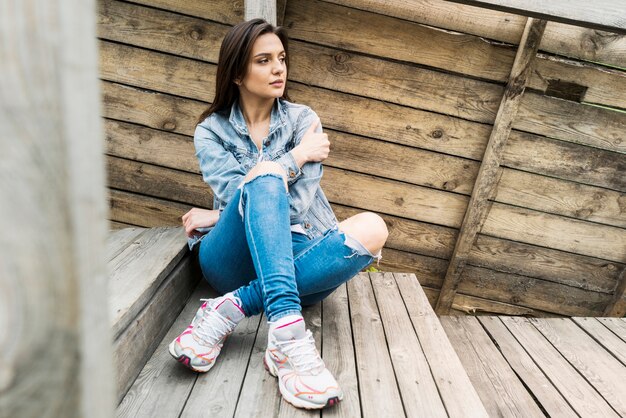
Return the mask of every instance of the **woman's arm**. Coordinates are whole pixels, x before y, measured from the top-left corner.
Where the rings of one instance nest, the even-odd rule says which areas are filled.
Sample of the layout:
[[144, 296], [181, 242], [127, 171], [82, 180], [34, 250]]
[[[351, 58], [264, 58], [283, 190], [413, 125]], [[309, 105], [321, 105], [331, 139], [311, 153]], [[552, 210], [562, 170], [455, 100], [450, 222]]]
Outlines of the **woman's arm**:
[[197, 125], [194, 136], [194, 143], [199, 164], [203, 179], [211, 188], [216, 197], [223, 202], [228, 202], [235, 192], [246, 174], [243, 167], [237, 160], [232, 153], [225, 149], [221, 140], [211, 131], [202, 125]]
[[[315, 112], [308, 108], [303, 114], [295, 134], [296, 147], [291, 151], [291, 159], [305, 161], [300, 167], [299, 172], [293, 181], [289, 182], [290, 219], [292, 224], [301, 222], [303, 217], [308, 211], [313, 201], [323, 174], [323, 168], [321, 162], [328, 156], [330, 144], [326, 135], [323, 131], [319, 118]], [[279, 158], [277, 162], [281, 163]]]

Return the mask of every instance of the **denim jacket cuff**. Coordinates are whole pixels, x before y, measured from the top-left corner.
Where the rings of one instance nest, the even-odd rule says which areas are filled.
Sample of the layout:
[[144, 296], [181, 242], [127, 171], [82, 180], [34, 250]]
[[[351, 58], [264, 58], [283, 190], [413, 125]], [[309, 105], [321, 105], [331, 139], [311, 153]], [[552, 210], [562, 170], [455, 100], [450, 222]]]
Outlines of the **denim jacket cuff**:
[[287, 152], [281, 156], [277, 161], [285, 170], [287, 176], [288, 184], [289, 185], [293, 184], [302, 174], [301, 170], [294, 158], [291, 152]]

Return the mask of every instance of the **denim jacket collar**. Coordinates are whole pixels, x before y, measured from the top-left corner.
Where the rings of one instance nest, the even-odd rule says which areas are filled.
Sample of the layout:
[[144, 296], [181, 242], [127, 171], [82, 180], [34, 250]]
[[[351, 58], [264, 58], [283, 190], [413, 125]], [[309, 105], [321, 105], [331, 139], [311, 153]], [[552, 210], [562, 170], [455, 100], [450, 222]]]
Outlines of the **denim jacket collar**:
[[[269, 137], [275, 131], [286, 124], [287, 115], [284, 106], [281, 102], [281, 99], [276, 99], [272, 108], [270, 116]], [[240, 105], [238, 98], [231, 107], [229, 121], [237, 132], [241, 135], [249, 135], [249, 133]]]

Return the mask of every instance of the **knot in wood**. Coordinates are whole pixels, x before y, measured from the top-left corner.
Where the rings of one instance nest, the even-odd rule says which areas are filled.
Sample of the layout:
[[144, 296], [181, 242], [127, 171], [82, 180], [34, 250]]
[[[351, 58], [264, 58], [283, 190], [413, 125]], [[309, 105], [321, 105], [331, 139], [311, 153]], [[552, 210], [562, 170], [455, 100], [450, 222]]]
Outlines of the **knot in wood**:
[[172, 131], [176, 129], [176, 124], [175, 122], [170, 120], [171, 121], [165, 121], [162, 125], [162, 129]]
[[443, 131], [439, 129], [435, 129], [431, 134], [432, 137], [436, 139], [438, 139], [442, 137], [443, 135]]
[[202, 40], [204, 36], [203, 30], [201, 28], [195, 27], [191, 29], [191, 30], [189, 33], [189, 37], [194, 40], [199, 41], [197, 40]]

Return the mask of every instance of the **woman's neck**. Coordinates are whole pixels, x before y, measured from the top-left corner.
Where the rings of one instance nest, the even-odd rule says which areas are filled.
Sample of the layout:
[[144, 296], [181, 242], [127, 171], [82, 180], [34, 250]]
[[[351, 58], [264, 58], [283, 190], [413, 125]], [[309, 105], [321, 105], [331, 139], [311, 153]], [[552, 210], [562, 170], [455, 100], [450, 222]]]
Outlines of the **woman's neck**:
[[250, 127], [269, 122], [271, 115], [272, 108], [274, 103], [274, 98], [269, 99], [247, 98], [240, 95], [240, 106], [245, 120], [249, 127]]

